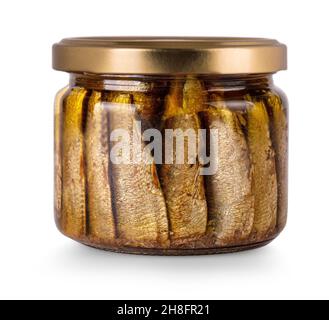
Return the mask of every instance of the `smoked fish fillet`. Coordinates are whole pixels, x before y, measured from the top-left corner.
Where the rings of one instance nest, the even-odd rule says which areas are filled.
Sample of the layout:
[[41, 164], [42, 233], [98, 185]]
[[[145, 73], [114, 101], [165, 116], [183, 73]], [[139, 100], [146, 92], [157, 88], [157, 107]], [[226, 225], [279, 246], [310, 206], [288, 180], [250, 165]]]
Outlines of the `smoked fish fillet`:
[[[166, 205], [159, 181], [154, 163], [149, 158], [149, 163], [121, 163], [117, 164], [110, 162], [110, 182], [115, 204], [114, 211], [117, 227], [118, 237], [128, 245], [160, 247], [167, 247], [169, 244], [169, 237]], [[136, 111], [132, 104], [132, 95], [127, 93], [112, 92], [107, 96], [108, 108], [108, 117], [110, 132], [117, 129], [123, 129], [127, 134], [126, 138], [129, 138], [129, 147], [133, 150], [132, 138], [136, 117], [135, 119]]]
[[206, 193], [208, 205], [209, 224], [209, 228], [216, 236], [218, 245], [225, 245], [236, 244], [248, 238], [252, 230], [254, 218], [254, 196], [252, 192], [252, 166], [247, 142], [240, 123], [239, 111], [233, 111], [227, 108], [224, 103], [218, 97], [214, 97], [217, 101], [216, 106], [202, 113], [206, 129], [217, 131], [218, 144], [217, 165], [217, 172], [212, 175], [205, 176], [206, 186]]
[[278, 217], [277, 225], [279, 232], [285, 227], [287, 219], [288, 199], [288, 124], [287, 113], [280, 98], [277, 94], [271, 92], [267, 94], [266, 105], [270, 119], [270, 128], [272, 141], [275, 152], [276, 167], [278, 186]]
[[112, 197], [109, 180], [109, 145], [108, 122], [107, 111], [102, 103], [102, 93], [99, 91], [93, 91], [88, 101], [88, 106], [85, 136], [85, 151], [87, 183], [88, 201], [89, 225], [89, 234], [99, 240], [108, 241], [115, 239], [116, 235], [114, 216], [112, 210]]
[[87, 232], [86, 223], [86, 188], [84, 154], [84, 141], [82, 125], [83, 125], [83, 103], [87, 93], [87, 90], [78, 87], [72, 89], [71, 93], [64, 99], [63, 121], [62, 138], [62, 168], [63, 190], [62, 213], [62, 229], [64, 233], [73, 238], [80, 238], [85, 236]]
[[277, 221], [277, 205], [278, 193], [275, 160], [275, 155], [270, 136], [270, 128], [269, 117], [263, 100], [247, 97], [247, 102], [249, 105], [247, 108], [247, 130], [248, 142], [253, 168], [253, 174], [252, 187], [255, 198], [255, 213], [252, 233], [254, 238], [259, 240], [263, 240], [269, 235], [274, 232]]
[[62, 143], [62, 136], [61, 132], [62, 128], [62, 117], [63, 99], [65, 94], [68, 90], [68, 86], [59, 91], [56, 95], [54, 106], [54, 142], [55, 140], [54, 149], [54, 157], [55, 171], [54, 182], [55, 216], [57, 223], [61, 217], [62, 213], [62, 153], [61, 147]]
[[[174, 140], [173, 147], [173, 156], [174, 164], [169, 164], [165, 163], [161, 165], [160, 174], [160, 180], [165, 196], [170, 224], [170, 229], [171, 239], [176, 240], [176, 239], [193, 238], [204, 235], [206, 231], [207, 221], [207, 205], [205, 197], [203, 176], [200, 175], [200, 165], [196, 156], [194, 160], [194, 164], [187, 161], [188, 153], [187, 137], [184, 137], [184, 150], [176, 150]], [[183, 131], [191, 129], [195, 132], [197, 147], [199, 147], [199, 138], [198, 131], [201, 127], [200, 121], [197, 112], [203, 108], [202, 88], [198, 80], [187, 80], [184, 85], [178, 81], [173, 82], [169, 93], [165, 102], [165, 109], [163, 117], [163, 131], [165, 135], [166, 129], [180, 129]], [[177, 152], [184, 151], [184, 163], [179, 163], [175, 162]]]

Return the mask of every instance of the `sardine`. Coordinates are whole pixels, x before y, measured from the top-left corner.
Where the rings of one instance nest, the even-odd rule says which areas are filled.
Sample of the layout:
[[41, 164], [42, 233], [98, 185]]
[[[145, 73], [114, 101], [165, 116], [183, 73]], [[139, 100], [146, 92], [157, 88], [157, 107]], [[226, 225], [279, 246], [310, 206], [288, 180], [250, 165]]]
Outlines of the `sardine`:
[[203, 113], [203, 117], [205, 126], [208, 130], [217, 130], [218, 144], [217, 167], [217, 172], [212, 175], [205, 176], [206, 186], [206, 195], [208, 204], [209, 224], [209, 232], [213, 231], [217, 239], [217, 245], [224, 245], [237, 244], [241, 241], [245, 240], [251, 233], [254, 219], [254, 197], [252, 191], [252, 167], [247, 142], [241, 127], [240, 119], [238, 115], [239, 111], [233, 111], [227, 108], [224, 103], [216, 95], [216, 106]]
[[115, 227], [114, 218], [112, 210], [111, 192], [109, 182], [109, 150], [108, 146], [109, 142], [107, 113], [102, 102], [102, 93], [98, 91], [93, 91], [88, 102], [88, 109], [85, 134], [85, 153], [86, 165], [87, 181], [89, 224], [89, 232], [91, 236], [103, 241], [108, 241], [115, 238]]
[[[188, 238], [193, 238], [204, 235], [206, 231], [207, 221], [207, 206], [204, 189], [204, 180], [200, 173], [200, 165], [196, 154], [194, 161], [188, 161], [188, 143], [186, 135], [184, 138], [184, 150], [178, 150], [175, 146], [176, 139], [174, 139], [173, 150], [173, 164], [165, 163], [161, 165], [160, 174], [160, 179], [166, 200], [170, 224], [171, 238], [174, 240]], [[184, 86], [178, 81], [174, 81], [165, 102], [165, 110], [163, 118], [164, 130], [164, 139], [166, 139], [166, 129], [181, 129], [183, 132], [190, 129], [194, 131], [197, 145], [196, 150], [199, 148], [200, 138], [197, 130], [201, 128], [199, 116], [195, 113], [203, 108], [203, 99], [199, 82], [196, 80], [187, 80]], [[180, 164], [176, 162], [176, 153], [184, 151], [184, 161]]]
[[[118, 235], [125, 245], [144, 247], [167, 247], [169, 243], [168, 240], [168, 224], [166, 207], [163, 195], [158, 178], [154, 162], [150, 157], [148, 163], [121, 163], [117, 164], [110, 161], [110, 179], [115, 206], [114, 210], [116, 219]], [[125, 130], [128, 134], [130, 150], [137, 147], [133, 143], [133, 134], [135, 127], [135, 121], [136, 111], [133, 107], [132, 94], [111, 92], [108, 96], [108, 114], [110, 133], [117, 129]], [[111, 150], [113, 145], [111, 142]]]
[[63, 100], [66, 92], [68, 91], [68, 87], [65, 87], [57, 93], [54, 105], [54, 142], [55, 140], [54, 149], [54, 157], [55, 171], [54, 182], [55, 186], [54, 190], [55, 208], [55, 216], [57, 223], [61, 217], [62, 203], [62, 154], [61, 149], [62, 141], [61, 143], [62, 136], [61, 132], [62, 128], [62, 124]]
[[64, 233], [74, 238], [80, 238], [86, 235], [86, 190], [84, 154], [84, 142], [82, 125], [83, 119], [83, 103], [86, 96], [87, 90], [80, 88], [73, 88], [70, 94], [64, 100], [63, 120], [62, 143], [62, 161], [63, 165], [62, 169], [63, 189], [62, 216], [62, 228]]
[[278, 183], [278, 217], [277, 226], [279, 231], [282, 231], [286, 224], [287, 219], [288, 195], [288, 123], [287, 114], [280, 97], [276, 94], [269, 92], [267, 95], [266, 104], [270, 119], [270, 127], [273, 146], [276, 154], [275, 158], [276, 162], [277, 177]]
[[272, 234], [275, 229], [277, 220], [277, 182], [275, 162], [275, 155], [270, 137], [269, 118], [266, 108], [262, 100], [255, 99], [247, 97], [248, 102], [247, 118], [248, 122], [247, 127], [248, 143], [252, 161], [254, 172], [253, 171], [252, 187], [255, 198], [255, 213], [252, 234], [255, 240], [263, 241]]

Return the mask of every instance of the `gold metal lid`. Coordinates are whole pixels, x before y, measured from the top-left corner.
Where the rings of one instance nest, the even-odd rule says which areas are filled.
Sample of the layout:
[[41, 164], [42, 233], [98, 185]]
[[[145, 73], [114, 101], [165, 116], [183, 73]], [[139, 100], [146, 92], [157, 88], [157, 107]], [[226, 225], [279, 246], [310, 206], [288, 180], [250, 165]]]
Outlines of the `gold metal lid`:
[[273, 73], [287, 68], [287, 50], [286, 46], [273, 39], [253, 38], [178, 37], [91, 37], [87, 38], [71, 38], [65, 39], [53, 45], [53, 69], [70, 72], [82, 72], [98, 74], [220, 74], [238, 74]]

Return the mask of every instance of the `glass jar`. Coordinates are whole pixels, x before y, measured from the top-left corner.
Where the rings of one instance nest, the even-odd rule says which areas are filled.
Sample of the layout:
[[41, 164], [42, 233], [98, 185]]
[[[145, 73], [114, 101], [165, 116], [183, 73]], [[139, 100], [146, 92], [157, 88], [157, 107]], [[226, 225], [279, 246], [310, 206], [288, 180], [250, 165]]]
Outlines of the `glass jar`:
[[172, 255], [205, 254], [237, 251], [263, 246], [275, 238], [285, 227], [287, 216], [288, 114], [286, 97], [273, 83], [272, 74], [286, 68], [286, 47], [274, 40], [241, 38], [76, 38], [63, 40], [53, 46], [53, 68], [70, 73], [70, 84], [57, 94], [55, 105], [55, 218], [59, 230], [67, 236], [84, 244], [103, 249], [130, 253]]

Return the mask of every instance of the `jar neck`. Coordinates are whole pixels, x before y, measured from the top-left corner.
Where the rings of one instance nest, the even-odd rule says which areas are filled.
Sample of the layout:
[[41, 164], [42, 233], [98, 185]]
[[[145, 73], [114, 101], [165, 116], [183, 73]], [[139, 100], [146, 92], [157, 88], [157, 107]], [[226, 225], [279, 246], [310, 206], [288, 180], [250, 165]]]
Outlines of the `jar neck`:
[[[190, 80], [192, 76], [149, 75], [106, 75], [84, 74], [70, 73], [70, 87], [78, 86], [98, 90], [134, 91], [144, 91], [155, 90], [168, 87], [168, 83], [173, 80], [184, 81], [189, 78]], [[234, 91], [252, 88], [263, 89], [267, 89], [273, 86], [273, 74], [251, 74], [249, 75], [202, 75], [194, 77], [204, 82], [203, 83], [208, 91], [224, 90], [225, 91]]]
[[155, 76], [131, 75], [106, 75], [84, 74], [76, 74], [70, 73], [70, 87], [78, 86], [96, 90], [102, 90], [125, 91], [152, 91], [157, 89], [161, 90], [167, 88], [169, 81], [169, 77]]
[[216, 76], [212, 76], [208, 77], [205, 81], [207, 86], [208, 91], [212, 91], [212, 89], [216, 90], [218, 89], [222, 89], [225, 91], [235, 90], [233, 91], [241, 90], [257, 88], [258, 89], [267, 89], [273, 86], [273, 74], [251, 74], [249, 75], [238, 75]]

